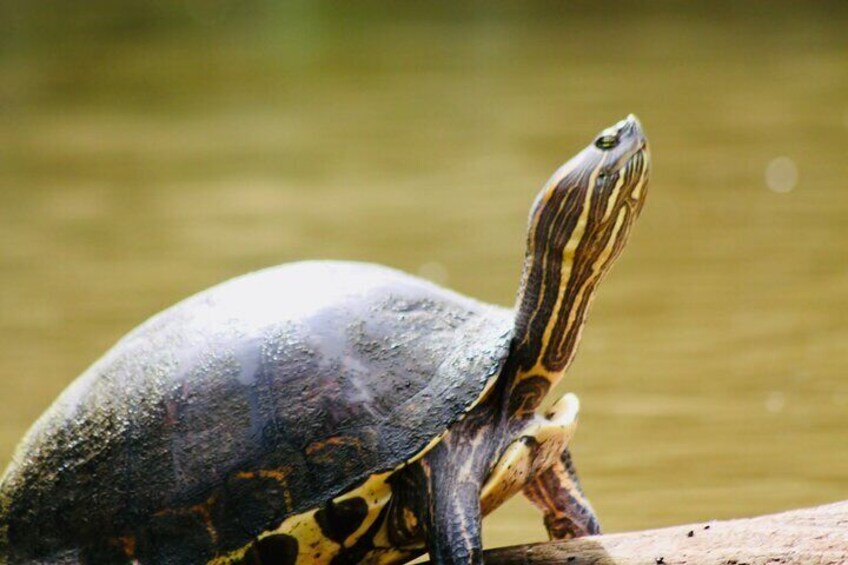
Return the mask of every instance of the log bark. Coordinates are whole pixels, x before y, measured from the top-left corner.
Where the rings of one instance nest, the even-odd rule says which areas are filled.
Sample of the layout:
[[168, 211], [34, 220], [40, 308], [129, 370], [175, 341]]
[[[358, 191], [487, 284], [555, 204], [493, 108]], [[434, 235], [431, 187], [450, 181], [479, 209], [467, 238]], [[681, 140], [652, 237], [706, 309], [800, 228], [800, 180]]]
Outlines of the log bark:
[[653, 530], [595, 536], [567, 541], [557, 541], [489, 550], [485, 552], [486, 565], [530, 565], [534, 564], [599, 565], [712, 565], [839, 565], [848, 564], [848, 500], [828, 505], [745, 519], [705, 522]]

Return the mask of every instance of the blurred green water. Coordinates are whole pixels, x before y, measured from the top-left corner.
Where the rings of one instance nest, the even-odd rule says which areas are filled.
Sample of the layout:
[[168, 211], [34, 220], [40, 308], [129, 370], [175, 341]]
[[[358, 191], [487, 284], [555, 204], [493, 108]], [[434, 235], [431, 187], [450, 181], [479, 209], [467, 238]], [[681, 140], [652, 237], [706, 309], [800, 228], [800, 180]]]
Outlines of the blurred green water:
[[[270, 264], [306, 258], [344, 258], [384, 263], [430, 277], [479, 298], [510, 305], [520, 272], [527, 210], [537, 189], [552, 171], [601, 129], [632, 111], [640, 115], [652, 141], [655, 166], [650, 198], [628, 250], [600, 292], [577, 361], [561, 387], [579, 393], [583, 408], [575, 452], [588, 491], [608, 531], [772, 511], [848, 497], [848, 181], [848, 11], [839, 3], [536, 3], [393, 4], [180, 2], [86, 2], [70, 7], [54, 2], [0, 3], [0, 400], [0, 465], [5, 464], [17, 439], [60, 390], [121, 335], [158, 310], [223, 279]], [[545, 538], [539, 519], [526, 503], [516, 500], [489, 520], [485, 542], [491, 546]]]

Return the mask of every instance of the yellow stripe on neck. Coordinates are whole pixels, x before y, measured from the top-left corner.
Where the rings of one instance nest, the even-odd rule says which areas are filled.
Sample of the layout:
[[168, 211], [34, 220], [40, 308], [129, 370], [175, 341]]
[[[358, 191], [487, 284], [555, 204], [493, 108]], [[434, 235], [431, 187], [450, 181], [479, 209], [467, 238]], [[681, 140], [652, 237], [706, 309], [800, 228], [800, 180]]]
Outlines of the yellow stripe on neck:
[[[559, 317], [574, 264], [574, 257], [577, 249], [585, 234], [589, 214], [594, 193], [592, 189], [603, 166], [604, 160], [590, 175], [585, 197], [580, 215], [572, 233], [562, 251], [561, 269], [557, 293], [557, 299], [551, 313], [548, 317], [542, 339], [542, 344], [534, 364], [530, 369], [520, 369], [516, 379], [516, 383], [531, 375], [544, 377], [551, 381], [553, 387], [562, 376], [563, 370], [553, 371], [546, 367], [543, 361], [551, 343], [551, 335]], [[537, 301], [536, 309], [530, 319], [531, 324], [541, 307], [547, 286], [543, 284], [541, 293]], [[569, 315], [569, 321], [565, 329], [567, 333], [573, 322], [573, 308]]]

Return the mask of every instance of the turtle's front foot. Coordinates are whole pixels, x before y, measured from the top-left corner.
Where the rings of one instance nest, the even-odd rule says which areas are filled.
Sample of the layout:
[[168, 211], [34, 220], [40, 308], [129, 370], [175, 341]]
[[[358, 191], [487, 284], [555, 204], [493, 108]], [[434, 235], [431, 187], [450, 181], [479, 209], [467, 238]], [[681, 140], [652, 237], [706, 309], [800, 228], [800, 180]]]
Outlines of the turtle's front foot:
[[[583, 492], [568, 447], [568, 441], [564, 441], [555, 462], [544, 467], [523, 489], [525, 496], [543, 512], [545, 526], [551, 539], [568, 539], [600, 533], [600, 525], [592, 507]], [[567, 419], [568, 407], [567, 396], [556, 403], [546, 416], [549, 420]]]
[[545, 526], [551, 539], [568, 539], [601, 533], [600, 525], [592, 507], [583, 492], [568, 449], [564, 449], [560, 461], [540, 474], [524, 488], [524, 495], [543, 512]]

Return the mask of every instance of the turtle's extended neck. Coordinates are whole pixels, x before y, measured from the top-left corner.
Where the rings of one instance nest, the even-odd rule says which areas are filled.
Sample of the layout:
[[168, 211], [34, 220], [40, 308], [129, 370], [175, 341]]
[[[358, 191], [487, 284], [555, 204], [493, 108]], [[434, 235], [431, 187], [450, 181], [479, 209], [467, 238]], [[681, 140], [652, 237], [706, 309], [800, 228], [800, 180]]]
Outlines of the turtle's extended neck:
[[[624, 246], [631, 227], [641, 208], [648, 175], [648, 159], [644, 136], [635, 119], [622, 122], [604, 132], [595, 143], [566, 164], [556, 173], [541, 192], [534, 206], [530, 221], [526, 255], [519, 296], [512, 355], [513, 371], [510, 398], [511, 412], [528, 412], [536, 409], [550, 388], [557, 383], [575, 355], [587, 314], [598, 284], [606, 274]], [[617, 150], [598, 150], [603, 139], [611, 135], [617, 136]]]

